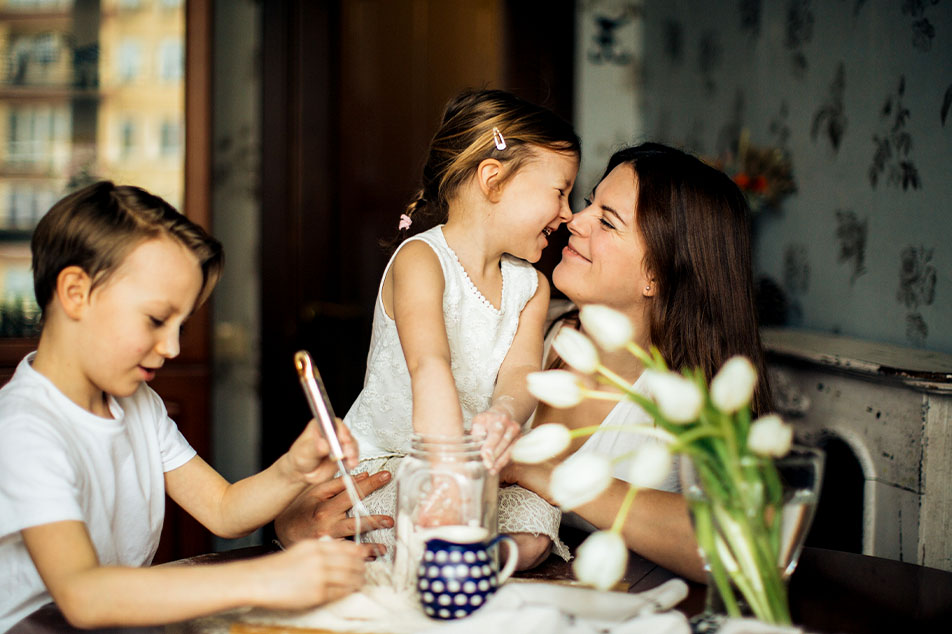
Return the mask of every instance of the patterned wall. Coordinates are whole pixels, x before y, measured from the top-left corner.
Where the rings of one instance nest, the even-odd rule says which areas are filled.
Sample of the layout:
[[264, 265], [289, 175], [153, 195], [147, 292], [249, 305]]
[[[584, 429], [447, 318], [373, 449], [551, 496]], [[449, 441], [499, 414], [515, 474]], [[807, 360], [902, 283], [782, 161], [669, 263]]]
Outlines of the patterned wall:
[[[754, 223], [757, 273], [781, 300], [773, 318], [789, 325], [952, 353], [952, 74], [952, 0], [581, 0], [579, 38], [579, 129], [588, 147], [580, 185], [587, 186], [618, 141], [660, 140], [712, 158], [733, 150], [745, 130], [752, 145], [782, 148], [791, 158], [798, 191], [775, 208], [758, 211]], [[626, 109], [586, 107], [586, 97], [598, 92], [602, 104], [626, 103]], [[594, 85], [592, 77], [608, 78]]]

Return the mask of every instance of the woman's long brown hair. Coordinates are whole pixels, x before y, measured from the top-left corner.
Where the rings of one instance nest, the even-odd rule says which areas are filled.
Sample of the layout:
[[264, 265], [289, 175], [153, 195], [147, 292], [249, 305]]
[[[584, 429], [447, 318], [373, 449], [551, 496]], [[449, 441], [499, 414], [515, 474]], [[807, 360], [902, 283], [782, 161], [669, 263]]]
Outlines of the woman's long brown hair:
[[758, 328], [751, 269], [749, 208], [741, 191], [726, 174], [681, 151], [654, 142], [619, 150], [610, 159], [603, 178], [621, 164], [631, 165], [636, 173], [637, 190], [636, 217], [646, 245], [645, 266], [653, 278], [656, 294], [647, 300], [650, 342], [658, 347], [672, 369], [700, 368], [709, 380], [730, 356], [746, 355], [760, 372], [752, 406], [754, 414], [763, 414], [771, 410], [771, 395]]

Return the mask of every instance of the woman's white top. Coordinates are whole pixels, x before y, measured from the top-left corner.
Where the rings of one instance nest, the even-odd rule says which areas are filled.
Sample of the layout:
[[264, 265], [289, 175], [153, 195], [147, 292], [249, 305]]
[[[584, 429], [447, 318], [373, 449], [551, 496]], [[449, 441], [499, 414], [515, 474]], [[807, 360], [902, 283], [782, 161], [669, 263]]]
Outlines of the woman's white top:
[[[665, 442], [655, 437], [614, 428], [620, 426], [625, 426], [630, 429], [637, 425], [653, 426], [653, 418], [632, 400], [625, 400], [617, 403], [600, 424], [601, 429], [590, 436], [577, 452], [593, 452], [613, 458], [628, 454], [647, 444]], [[674, 456], [670, 471], [657, 489], [672, 492], [680, 492], [680, 485], [677, 456]], [[629, 460], [619, 460], [613, 466], [613, 476], [628, 483]], [[553, 326], [546, 337], [544, 349], [544, 358], [548, 358], [552, 342], [560, 329], [568, 326], [563, 320]], [[551, 303], [550, 316], [564, 314], [574, 307], [570, 304], [556, 300]], [[643, 373], [632, 385], [635, 391], [647, 395]]]
[[523, 308], [537, 290], [538, 275], [532, 264], [508, 255], [501, 258], [502, 288], [500, 307], [496, 309], [473, 284], [456, 255], [446, 242], [440, 225], [408, 239], [401, 244], [388, 264], [382, 276], [374, 311], [371, 342], [363, 388], [344, 420], [359, 442], [361, 458], [408, 453], [412, 432], [412, 393], [409, 373], [394, 320], [384, 310], [381, 293], [386, 276], [399, 250], [412, 241], [421, 241], [427, 244], [438, 257], [444, 277], [443, 310], [446, 333], [451, 353], [451, 368], [459, 397], [465, 428], [469, 427], [472, 417], [489, 408], [499, 369], [511, 346]]

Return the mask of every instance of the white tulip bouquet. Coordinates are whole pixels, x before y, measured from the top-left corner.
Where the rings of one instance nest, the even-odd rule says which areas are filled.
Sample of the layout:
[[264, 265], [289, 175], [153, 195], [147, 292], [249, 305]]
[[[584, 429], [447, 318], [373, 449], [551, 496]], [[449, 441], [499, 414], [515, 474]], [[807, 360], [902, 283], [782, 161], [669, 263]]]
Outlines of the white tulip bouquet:
[[[708, 386], [702, 372], [688, 369], [680, 373], [670, 371], [656, 347], [647, 352], [632, 342], [632, 325], [626, 316], [605, 306], [591, 305], [581, 308], [580, 319], [584, 329], [605, 352], [626, 348], [644, 364], [647, 396], [635, 391], [629, 383], [601, 364], [596, 344], [576, 329], [562, 328], [552, 345], [568, 366], [620, 391], [605, 391], [588, 388], [577, 374], [562, 369], [529, 374], [528, 390], [542, 401], [558, 408], [572, 407], [585, 398], [632, 400], [648, 413], [655, 424], [627, 424], [624, 429], [664, 439], [665, 443], [647, 443], [633, 453], [611, 458], [590, 452], [574, 454], [553, 469], [550, 484], [551, 498], [568, 511], [597, 498], [611, 482], [613, 462], [631, 459], [627, 478], [630, 488], [610, 529], [592, 533], [580, 547], [573, 568], [579, 580], [604, 590], [614, 586], [625, 573], [628, 551], [620, 531], [638, 489], [658, 487], [670, 470], [674, 452], [690, 459], [704, 493], [703, 500], [689, 497], [698, 544], [711, 578], [730, 616], [740, 616], [739, 600], [745, 601], [756, 617], [769, 623], [790, 624], [786, 587], [780, 567], [782, 505], [781, 484], [773, 459], [785, 455], [791, 447], [793, 429], [774, 414], [751, 421], [750, 404], [758, 377], [753, 364], [744, 357], [729, 358]], [[539, 425], [515, 444], [512, 456], [515, 462], [539, 463], [563, 453], [574, 438], [598, 432], [600, 425], [575, 429], [552, 423]]]

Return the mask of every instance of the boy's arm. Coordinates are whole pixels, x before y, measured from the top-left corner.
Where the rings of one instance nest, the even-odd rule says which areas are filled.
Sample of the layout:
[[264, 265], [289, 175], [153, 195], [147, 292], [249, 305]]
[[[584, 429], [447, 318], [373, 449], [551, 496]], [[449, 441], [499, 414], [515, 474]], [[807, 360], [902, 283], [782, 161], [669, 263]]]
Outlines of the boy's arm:
[[[331, 478], [338, 469], [336, 461], [329, 457], [329, 447], [318, 428], [316, 421], [311, 420], [289, 450], [272, 465], [261, 472], [230, 484], [198, 455], [185, 464], [164, 474], [167, 494], [186, 511], [216, 535], [228, 538], [241, 537], [271, 521], [310, 485], [323, 482]], [[357, 448], [345, 425], [338, 424], [338, 435], [350, 467], [356, 460]]]
[[416, 432], [424, 434], [461, 435], [463, 431], [462, 413], [451, 367], [451, 356], [443, 313], [443, 293], [445, 284], [442, 269], [436, 255], [428, 245], [419, 241], [413, 241], [402, 248], [395, 258], [392, 268], [393, 294], [393, 315], [410, 376], [413, 402], [413, 427]]
[[520, 315], [518, 327], [512, 343], [498, 373], [491, 408], [473, 418], [474, 430], [482, 430], [487, 435], [483, 447], [483, 456], [492, 472], [498, 472], [509, 460], [509, 451], [513, 442], [518, 438], [521, 424], [525, 422], [535, 409], [537, 401], [527, 390], [527, 374], [541, 370], [544, 325], [549, 303], [550, 294], [548, 282], [541, 273], [537, 273], [539, 280], [536, 292], [523, 309]]
[[100, 565], [85, 525], [78, 521], [62, 521], [23, 529], [21, 535], [35, 565], [54, 600], [69, 622], [76, 626], [87, 628], [120, 625], [151, 625], [175, 622], [239, 606], [252, 605], [275, 608], [305, 608], [344, 596], [361, 585], [363, 572], [362, 552], [353, 542], [308, 540], [287, 551], [260, 558], [217, 565], [138, 568]]

